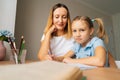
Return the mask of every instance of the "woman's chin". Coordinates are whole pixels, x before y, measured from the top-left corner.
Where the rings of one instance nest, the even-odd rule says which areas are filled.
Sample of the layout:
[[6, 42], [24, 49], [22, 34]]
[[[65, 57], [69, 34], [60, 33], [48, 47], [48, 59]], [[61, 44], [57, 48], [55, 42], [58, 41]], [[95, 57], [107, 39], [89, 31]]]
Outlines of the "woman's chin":
[[60, 27], [58, 28], [57, 29], [57, 30], [61, 30], [61, 31], [65, 29], [61, 27]]

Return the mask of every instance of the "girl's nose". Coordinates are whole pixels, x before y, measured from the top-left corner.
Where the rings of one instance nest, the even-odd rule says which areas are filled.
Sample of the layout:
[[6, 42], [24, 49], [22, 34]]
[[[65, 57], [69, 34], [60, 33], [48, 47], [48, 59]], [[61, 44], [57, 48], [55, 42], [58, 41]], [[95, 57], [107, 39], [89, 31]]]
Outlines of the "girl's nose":
[[78, 32], [77, 31], [76, 36], [80, 36], [80, 32]]

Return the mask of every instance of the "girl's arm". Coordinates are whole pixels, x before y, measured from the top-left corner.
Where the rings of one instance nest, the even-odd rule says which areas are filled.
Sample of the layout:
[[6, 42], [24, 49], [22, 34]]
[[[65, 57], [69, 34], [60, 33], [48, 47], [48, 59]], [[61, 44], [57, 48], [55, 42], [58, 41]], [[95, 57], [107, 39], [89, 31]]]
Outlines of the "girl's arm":
[[111, 68], [117, 68], [117, 66], [115, 62], [115, 60], [111, 53], [110, 52], [109, 50], [108, 53], [108, 58], [109, 64]]
[[84, 64], [88, 65], [95, 66], [103, 67], [106, 61], [106, 51], [102, 46], [98, 46], [98, 48], [97, 46], [95, 50], [95, 54], [96, 55], [92, 56], [86, 58], [76, 59], [67, 58], [63, 60], [64, 62], [69, 63], [77, 63]]

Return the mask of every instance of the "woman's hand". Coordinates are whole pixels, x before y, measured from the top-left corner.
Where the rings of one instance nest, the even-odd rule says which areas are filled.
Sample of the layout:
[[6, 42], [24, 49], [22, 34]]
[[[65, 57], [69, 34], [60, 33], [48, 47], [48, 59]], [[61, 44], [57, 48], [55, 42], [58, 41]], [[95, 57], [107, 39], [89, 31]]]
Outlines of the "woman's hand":
[[49, 54], [45, 56], [44, 59], [47, 60], [53, 60], [51, 54], [50, 56]]
[[57, 31], [57, 27], [56, 29], [55, 25], [52, 25], [48, 31], [47, 34], [51, 35], [53, 33]]
[[58, 57], [54, 56], [52, 56], [52, 59], [59, 62], [62, 62], [64, 58], [63, 56]]

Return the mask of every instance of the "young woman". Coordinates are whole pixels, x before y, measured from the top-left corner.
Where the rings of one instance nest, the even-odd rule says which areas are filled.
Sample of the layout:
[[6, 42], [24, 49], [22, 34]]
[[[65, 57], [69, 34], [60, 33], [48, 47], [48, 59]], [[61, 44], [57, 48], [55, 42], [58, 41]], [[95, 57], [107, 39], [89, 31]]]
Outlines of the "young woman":
[[[107, 66], [108, 62], [106, 61], [107, 51], [105, 47], [103, 39], [104, 40], [107, 42], [108, 42], [108, 39], [105, 32], [102, 20], [100, 18], [90, 19], [89, 17], [85, 16], [78, 16], [74, 18], [72, 24], [72, 30], [73, 36], [76, 42], [73, 48], [74, 49], [72, 49], [63, 57], [67, 57], [65, 58], [64, 58], [63, 62], [68, 63], [78, 63], [94, 66], [101, 66], [99, 67]], [[96, 35], [92, 35], [94, 34], [94, 30], [93, 23], [96, 22], [98, 23], [98, 31], [97, 29]], [[75, 54], [76, 55], [76, 59], [74, 59], [70, 58], [70, 57]]]
[[38, 54], [38, 58], [41, 60], [50, 60], [57, 59], [54, 57], [59, 57], [65, 55], [65, 53], [67, 53], [73, 46], [74, 39], [70, 36], [72, 36], [71, 25], [71, 23], [69, 11], [66, 5], [59, 3], [55, 5], [54, 5], [50, 12], [48, 19], [47, 25], [44, 31], [44, 34], [41, 40], [41, 46]]

